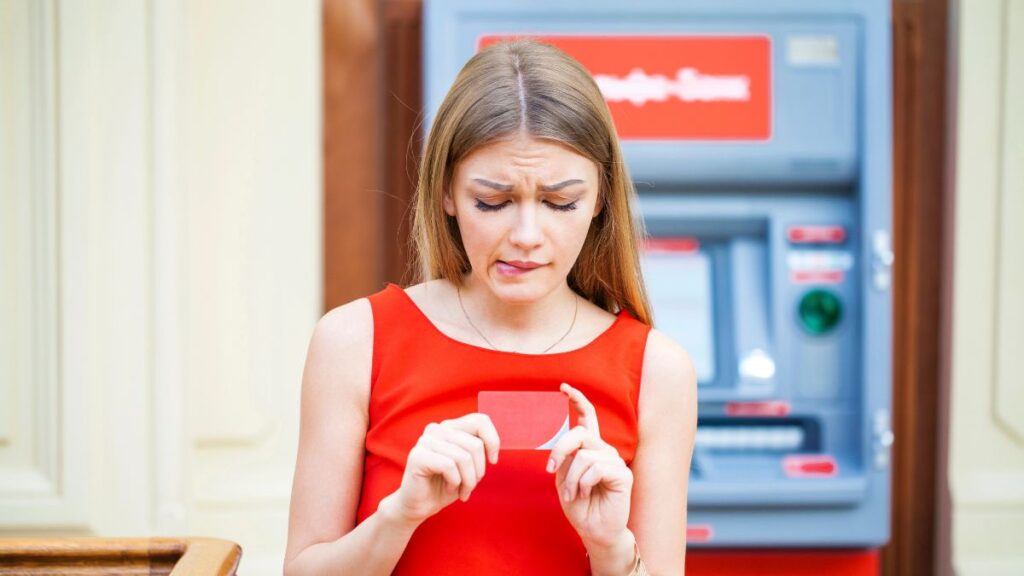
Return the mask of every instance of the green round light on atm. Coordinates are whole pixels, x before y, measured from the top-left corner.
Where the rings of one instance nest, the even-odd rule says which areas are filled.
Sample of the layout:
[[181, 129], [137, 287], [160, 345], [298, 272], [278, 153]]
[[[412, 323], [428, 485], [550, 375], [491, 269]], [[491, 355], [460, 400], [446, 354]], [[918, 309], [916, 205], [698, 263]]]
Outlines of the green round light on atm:
[[807, 292], [801, 299], [799, 305], [799, 317], [805, 329], [813, 335], [822, 335], [828, 333], [838, 324], [842, 317], [842, 303], [834, 293], [826, 290], [817, 289]]

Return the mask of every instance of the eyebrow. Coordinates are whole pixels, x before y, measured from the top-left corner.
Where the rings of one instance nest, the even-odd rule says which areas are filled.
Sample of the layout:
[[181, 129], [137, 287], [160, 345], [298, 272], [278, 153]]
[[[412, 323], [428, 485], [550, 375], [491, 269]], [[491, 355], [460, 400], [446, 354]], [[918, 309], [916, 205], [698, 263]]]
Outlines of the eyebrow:
[[490, 188], [500, 191], [505, 192], [511, 191], [514, 187], [510, 184], [501, 184], [484, 179], [480, 178], [474, 178], [473, 181], [483, 185]]
[[568, 186], [575, 184], [582, 184], [584, 180], [578, 179], [570, 179], [559, 183], [548, 186], [542, 185], [540, 190], [547, 192], [553, 192], [558, 191]]
[[[558, 191], [568, 186], [575, 184], [581, 184], [585, 182], [580, 179], [571, 179], [548, 186], [544, 185], [540, 186], [540, 189], [545, 192], [553, 192]], [[511, 191], [514, 187], [510, 184], [502, 184], [479, 178], [474, 178], [473, 181], [485, 186], [499, 191], [506, 192]]]

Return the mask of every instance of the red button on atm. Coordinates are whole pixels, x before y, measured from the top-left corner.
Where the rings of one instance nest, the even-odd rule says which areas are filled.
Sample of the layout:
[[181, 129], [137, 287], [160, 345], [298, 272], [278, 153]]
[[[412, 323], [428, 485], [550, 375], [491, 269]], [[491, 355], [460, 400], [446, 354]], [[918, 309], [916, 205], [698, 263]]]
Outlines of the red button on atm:
[[691, 237], [653, 237], [647, 239], [645, 245], [646, 252], [651, 253], [661, 253], [692, 254], [697, 253], [700, 247], [700, 243], [698, 239]]
[[838, 474], [838, 465], [834, 457], [826, 455], [790, 455], [783, 458], [782, 465], [786, 476], [793, 477], [832, 477]]
[[842, 226], [833, 225], [829, 226], [792, 226], [787, 229], [787, 238], [790, 243], [797, 244], [838, 244], [844, 242], [846, 238], [846, 229]]
[[725, 411], [728, 416], [756, 416], [783, 417], [789, 415], [790, 411], [790, 403], [783, 401], [762, 401], [760, 402], [730, 402], [726, 404]]
[[705, 524], [701, 524], [697, 525], [687, 525], [686, 536], [687, 542], [691, 543], [700, 542], [708, 542], [712, 540], [713, 536], [713, 529], [711, 525]]
[[795, 284], [839, 284], [843, 282], [845, 273], [841, 270], [824, 270], [820, 271], [790, 271], [790, 281]]

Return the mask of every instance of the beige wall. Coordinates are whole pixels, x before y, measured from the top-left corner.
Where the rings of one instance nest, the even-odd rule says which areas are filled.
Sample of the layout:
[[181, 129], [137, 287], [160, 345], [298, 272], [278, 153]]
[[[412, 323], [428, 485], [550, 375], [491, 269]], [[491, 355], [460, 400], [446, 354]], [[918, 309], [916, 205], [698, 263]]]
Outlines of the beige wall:
[[0, 267], [0, 534], [201, 535], [229, 538], [244, 545], [243, 572], [253, 574], [280, 573], [297, 429], [299, 384], [307, 339], [320, 312], [320, 7], [317, 1], [254, 3], [243, 0], [93, 0], [0, 0]]
[[1024, 121], [1024, 0], [960, 0], [956, 33], [958, 37], [958, 92], [956, 158], [955, 250], [950, 443], [950, 487], [952, 495], [953, 561], [958, 575], [1024, 574], [1024, 379], [1019, 361], [1024, 357]]

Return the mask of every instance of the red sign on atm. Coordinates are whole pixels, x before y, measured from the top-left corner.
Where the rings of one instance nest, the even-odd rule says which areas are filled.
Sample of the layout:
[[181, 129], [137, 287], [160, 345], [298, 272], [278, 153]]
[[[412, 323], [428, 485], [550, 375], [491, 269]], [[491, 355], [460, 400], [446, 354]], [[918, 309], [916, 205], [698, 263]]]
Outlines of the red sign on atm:
[[[606, 99], [620, 138], [638, 140], [721, 140], [762, 141], [770, 139], [772, 131], [771, 41], [768, 36], [706, 36], [528, 35], [554, 45], [575, 58], [591, 72]], [[484, 35], [477, 40], [480, 48], [510, 37], [506, 35]]]

